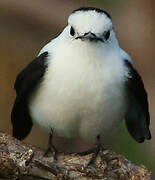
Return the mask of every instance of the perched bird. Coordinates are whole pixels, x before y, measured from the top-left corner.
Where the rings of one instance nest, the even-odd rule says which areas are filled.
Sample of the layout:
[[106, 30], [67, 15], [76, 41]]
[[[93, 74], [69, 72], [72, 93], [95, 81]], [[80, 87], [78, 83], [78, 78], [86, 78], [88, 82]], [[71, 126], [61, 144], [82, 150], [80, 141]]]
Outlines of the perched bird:
[[111, 17], [107, 12], [97, 8], [91, 7], [82, 7], [72, 12], [68, 19], [68, 24], [64, 29], [61, 34], [50, 42], [42, 49], [37, 57], [29, 64], [25, 68], [17, 77], [14, 87], [17, 93], [11, 116], [13, 128], [13, 136], [18, 139], [23, 140], [30, 132], [33, 124], [37, 123], [43, 128], [50, 132], [49, 144], [48, 149], [52, 149], [56, 151], [51, 142], [53, 133], [66, 138], [78, 138], [84, 141], [93, 143], [98, 145], [103, 143], [105, 138], [109, 136], [124, 118], [128, 130], [131, 135], [136, 141], [141, 143], [146, 139], [151, 139], [151, 134], [149, 129], [150, 119], [148, 105], [147, 94], [142, 79], [135, 68], [129, 55], [123, 50], [119, 46], [114, 30]]

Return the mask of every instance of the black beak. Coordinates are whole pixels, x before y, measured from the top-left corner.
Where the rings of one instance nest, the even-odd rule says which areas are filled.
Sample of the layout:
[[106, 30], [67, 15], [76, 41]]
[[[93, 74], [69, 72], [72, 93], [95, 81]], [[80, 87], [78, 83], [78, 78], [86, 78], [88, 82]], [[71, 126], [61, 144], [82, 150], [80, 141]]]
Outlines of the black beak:
[[95, 42], [99, 41], [104, 42], [104, 40], [99, 37], [97, 37], [94, 33], [88, 32], [89, 33], [85, 33], [84, 35], [76, 37], [75, 39], [80, 39], [84, 41], [84, 40], [95, 41]]

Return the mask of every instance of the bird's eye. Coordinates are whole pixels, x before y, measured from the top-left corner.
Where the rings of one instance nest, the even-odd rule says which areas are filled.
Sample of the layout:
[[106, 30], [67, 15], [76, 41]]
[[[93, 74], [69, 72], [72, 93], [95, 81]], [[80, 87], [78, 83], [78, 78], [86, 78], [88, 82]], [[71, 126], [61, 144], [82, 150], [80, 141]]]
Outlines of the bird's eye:
[[108, 40], [110, 36], [110, 30], [106, 31], [104, 33], [105, 40]]
[[70, 32], [71, 36], [74, 36], [75, 35], [75, 31], [73, 27], [71, 25]]

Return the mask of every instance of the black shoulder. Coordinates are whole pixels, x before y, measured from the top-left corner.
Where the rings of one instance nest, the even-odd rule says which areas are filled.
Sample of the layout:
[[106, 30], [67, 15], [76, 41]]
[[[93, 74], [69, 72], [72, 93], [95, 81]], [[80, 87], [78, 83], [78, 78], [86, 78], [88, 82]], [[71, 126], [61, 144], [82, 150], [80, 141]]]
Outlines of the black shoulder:
[[146, 91], [144, 87], [144, 84], [141, 77], [131, 63], [127, 60], [124, 61], [128, 72], [128, 74], [126, 77], [126, 85], [128, 101], [128, 107], [127, 112], [125, 117], [126, 123], [128, 130], [134, 139], [139, 142], [143, 142], [146, 139], [151, 139], [151, 134], [149, 129], [150, 121], [149, 109], [147, 92]]
[[32, 126], [32, 120], [30, 116], [28, 104], [29, 102], [29, 97], [37, 87], [43, 76], [46, 70], [47, 65], [46, 61], [48, 53], [46, 52], [36, 58], [29, 64], [26, 67], [17, 77], [15, 83], [14, 87], [16, 91], [16, 97], [13, 108], [11, 114], [11, 120], [13, 127], [13, 136], [18, 139], [22, 140], [23, 139], [28, 135], [31, 130]]
[[39, 56], [29, 63], [18, 75], [15, 82], [14, 87], [18, 96], [25, 94], [25, 95], [31, 93], [32, 91], [36, 86], [41, 79], [44, 74], [45, 71], [47, 66], [46, 61], [48, 54], [48, 52], [45, 52]]

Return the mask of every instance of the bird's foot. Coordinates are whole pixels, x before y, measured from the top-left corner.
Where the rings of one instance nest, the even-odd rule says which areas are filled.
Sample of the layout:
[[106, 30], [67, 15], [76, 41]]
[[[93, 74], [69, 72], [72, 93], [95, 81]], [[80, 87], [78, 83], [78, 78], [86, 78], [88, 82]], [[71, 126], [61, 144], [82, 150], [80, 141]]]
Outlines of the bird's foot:
[[97, 157], [102, 149], [102, 145], [95, 145], [97, 146], [93, 149], [92, 156], [88, 164], [89, 167], [94, 167], [95, 165], [95, 164]]
[[53, 134], [53, 130], [51, 127], [51, 131], [49, 137], [48, 145], [46, 151], [45, 149], [44, 158], [46, 155], [47, 157], [50, 152], [53, 153], [54, 162], [55, 161], [57, 161], [58, 157], [57, 159], [58, 152], [54, 145], [53, 146], [52, 140]]
[[49, 144], [46, 150], [45, 151], [44, 155], [42, 156], [46, 157], [50, 154], [48, 153], [52, 153], [53, 155], [54, 161], [57, 161], [58, 160], [57, 155], [58, 155], [58, 151], [56, 150], [55, 146], [54, 146], [50, 144]]
[[95, 169], [94, 168], [97, 157], [99, 155], [100, 151], [104, 151], [106, 149], [102, 146], [104, 145], [99, 144], [97, 145], [93, 148], [83, 152], [77, 153], [78, 155], [83, 156], [87, 155], [92, 154], [92, 156], [89, 162], [88, 161], [88, 165], [87, 165], [90, 169], [91, 170]]

